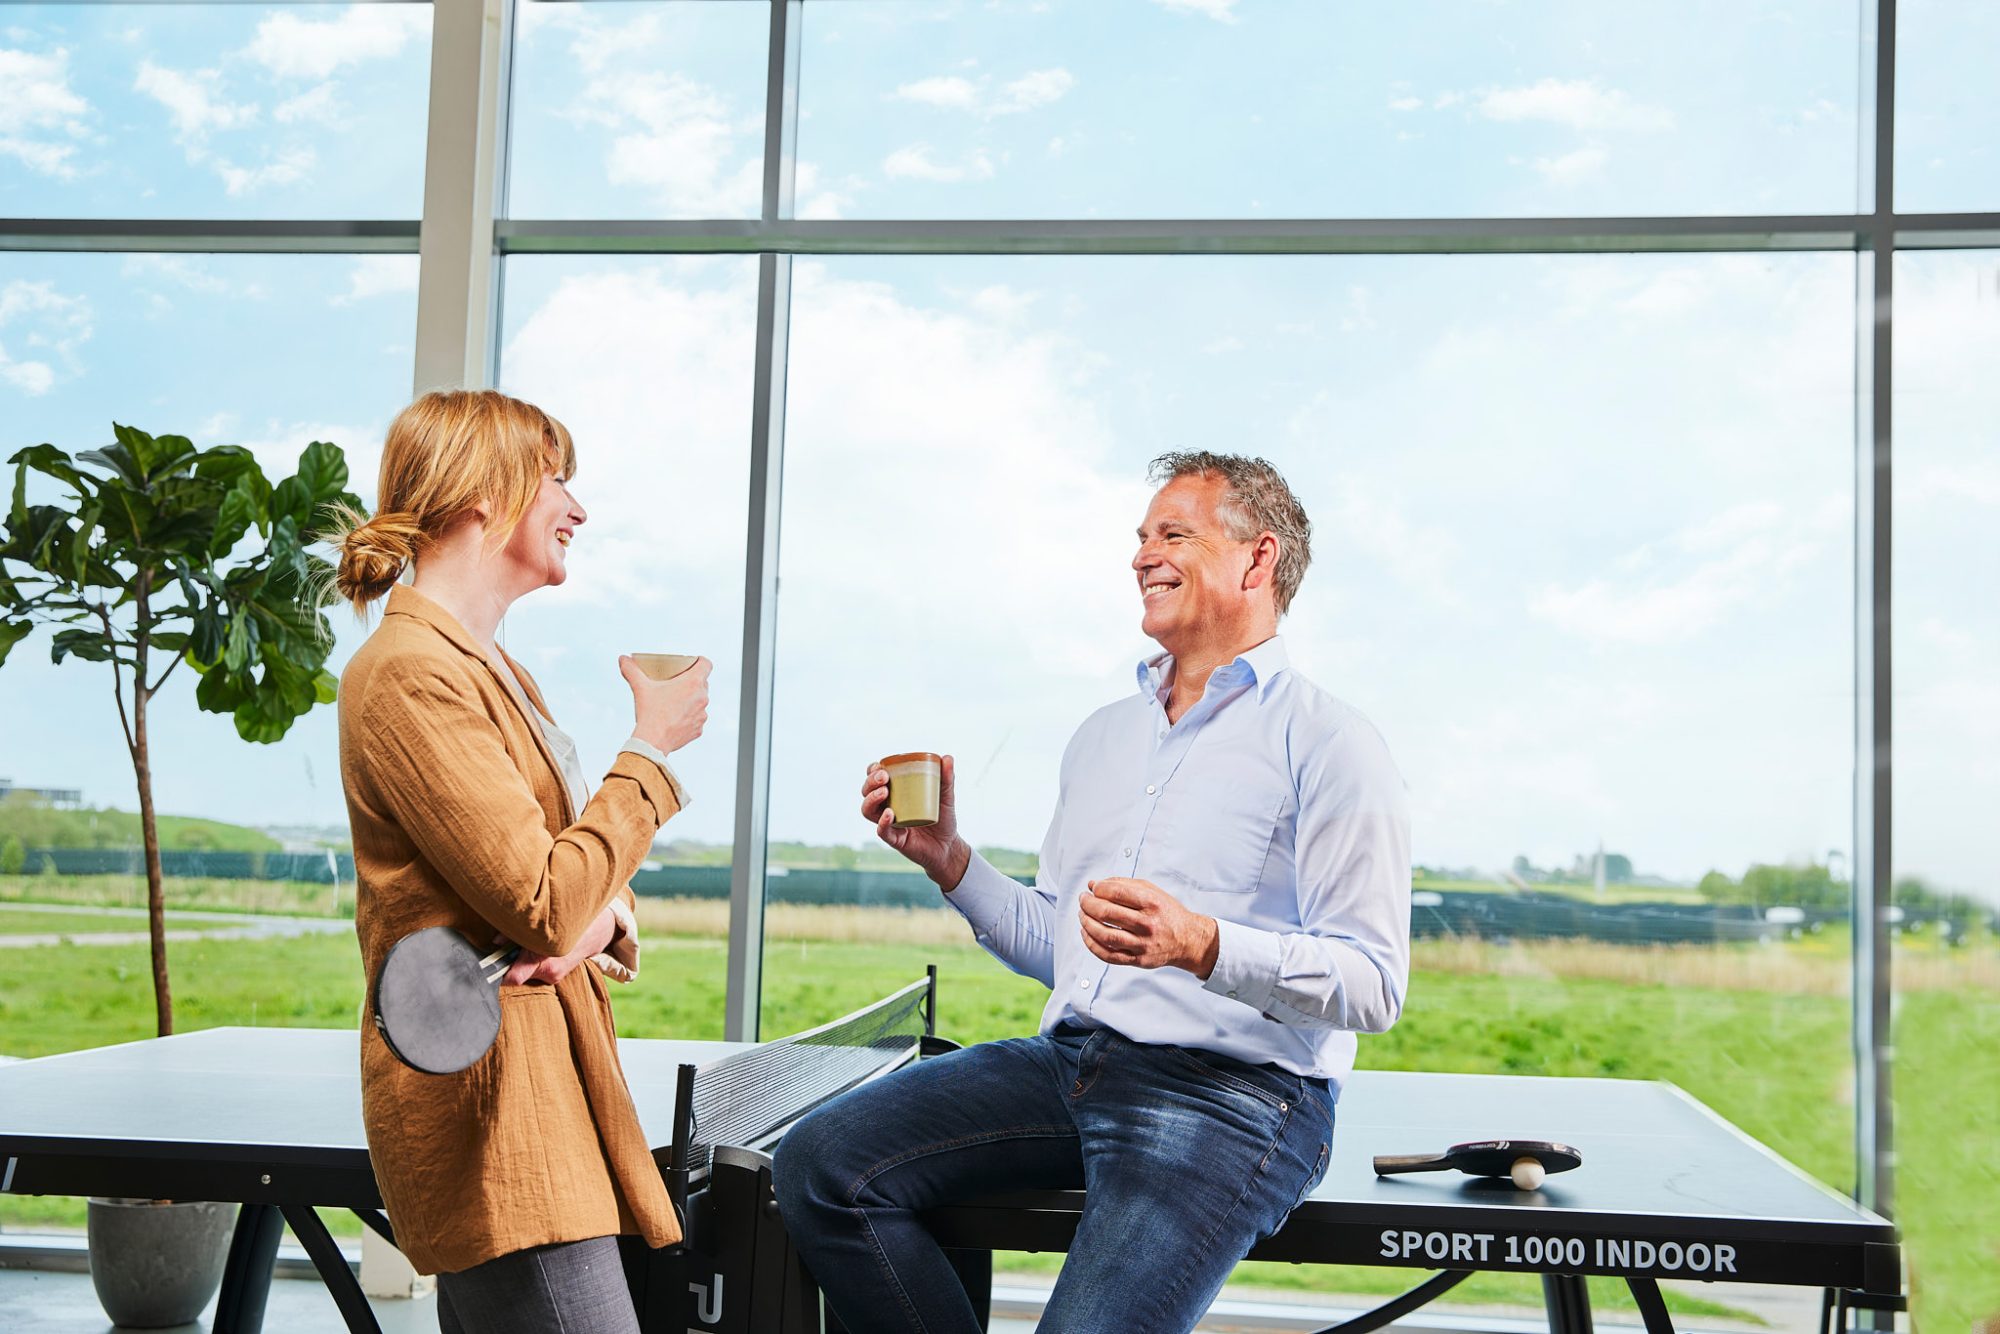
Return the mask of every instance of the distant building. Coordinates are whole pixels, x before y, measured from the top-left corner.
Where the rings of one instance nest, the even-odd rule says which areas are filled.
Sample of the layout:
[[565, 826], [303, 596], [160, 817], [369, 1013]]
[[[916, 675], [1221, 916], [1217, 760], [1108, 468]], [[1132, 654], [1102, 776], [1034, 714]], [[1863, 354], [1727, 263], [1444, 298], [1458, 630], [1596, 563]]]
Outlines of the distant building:
[[4, 801], [15, 791], [36, 797], [57, 808], [79, 808], [82, 804], [82, 794], [80, 789], [59, 789], [17, 786], [11, 778], [0, 778], [0, 801]]

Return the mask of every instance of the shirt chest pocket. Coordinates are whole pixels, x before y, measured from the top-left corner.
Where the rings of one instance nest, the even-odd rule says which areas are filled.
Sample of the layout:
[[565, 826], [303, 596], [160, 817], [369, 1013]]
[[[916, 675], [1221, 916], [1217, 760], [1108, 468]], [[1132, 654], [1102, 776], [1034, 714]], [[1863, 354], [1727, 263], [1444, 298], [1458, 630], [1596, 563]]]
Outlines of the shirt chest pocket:
[[1180, 895], [1189, 892], [1225, 895], [1254, 893], [1261, 886], [1280, 824], [1291, 805], [1291, 795], [1252, 783], [1176, 792], [1171, 788], [1154, 813], [1139, 874]]

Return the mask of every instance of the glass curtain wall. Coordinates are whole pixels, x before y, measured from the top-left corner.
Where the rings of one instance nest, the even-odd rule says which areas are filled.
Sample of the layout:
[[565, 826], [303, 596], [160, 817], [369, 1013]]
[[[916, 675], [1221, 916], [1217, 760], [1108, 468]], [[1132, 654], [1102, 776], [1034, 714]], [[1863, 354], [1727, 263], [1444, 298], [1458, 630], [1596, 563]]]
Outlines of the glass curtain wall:
[[[963, 1041], [1032, 1030], [1045, 994], [977, 951], [963, 925], [858, 819], [865, 763], [910, 748], [954, 753], [968, 834], [1004, 871], [1032, 880], [1063, 744], [1085, 714], [1131, 688], [1143, 640], [1128, 566], [1152, 456], [1179, 447], [1261, 453], [1289, 475], [1315, 521], [1315, 562], [1283, 631], [1296, 666], [1379, 724], [1409, 784], [1415, 824], [1415, 971], [1404, 1022], [1360, 1048], [1364, 1066], [1671, 1078], [1838, 1190], [1855, 1190], [1854, 888], [1869, 752], [1856, 743], [1857, 560], [1882, 540], [1856, 483], [1876, 387], [1863, 310], [1876, 175], [1875, 4], [1453, 4], [1424, 11], [1245, 0], [633, 0], [621, 4], [493, 3], [511, 12], [494, 327], [496, 383], [545, 404], [578, 434], [579, 578], [505, 627], [587, 753], [602, 761], [627, 730], [616, 652], [702, 652], [716, 662], [710, 728], [681, 766], [694, 795], [637, 879], [653, 961], [618, 1010], [627, 1034], [721, 1037], [727, 1012], [770, 1037], [840, 1014], [939, 964], [943, 1031]], [[30, 224], [0, 222], [0, 445], [94, 446], [117, 420], [251, 447], [277, 472], [312, 438], [339, 442], [367, 499], [382, 429], [411, 384], [418, 261], [330, 241], [344, 222], [391, 223], [390, 247], [413, 252], [423, 201], [425, 100], [473, 94], [430, 87], [430, 5], [8, 4], [0, 43], [0, 213], [66, 227], [63, 255]], [[1997, 871], [1977, 832], [1999, 793], [1984, 686], [1997, 630], [1978, 594], [1995, 583], [1990, 366], [2000, 319], [2000, 250], [2000, 225], [1990, 7], [1973, 0], [1899, 0], [1894, 134], [1892, 650], [1896, 1176], [1918, 1322], [1958, 1330], [1999, 1315], [2000, 1190], [1976, 1165], [1999, 1152]], [[123, 901], [137, 879], [26, 875], [51, 839], [119, 840], [132, 783], [100, 679], [21, 644], [0, 676], [0, 774], [80, 803], [15, 792], [0, 801], [0, 898]], [[171, 691], [157, 706], [160, 802], [190, 840], [333, 852], [344, 835], [330, 712], [310, 715], [277, 747], [250, 747]], [[175, 963], [182, 1022], [347, 1023], [360, 992], [350, 937], [187, 945]], [[148, 1032], [143, 945], [24, 948], [0, 974], [0, 1055], [34, 1055]], [[1713, 1285], [1669, 1292], [1680, 1318], [1814, 1326], [1815, 1298]], [[1241, 1284], [1371, 1294], [1400, 1276], [1248, 1267]], [[185, 879], [182, 903], [249, 903], [241, 883]], [[1534, 1306], [1534, 1287], [1494, 1278], [1458, 1297]], [[762, 886], [762, 936], [728, 936]], [[743, 661], [760, 613], [773, 616], [763, 663]], [[779, 468], [778, 504], [758, 509], [763, 465]], [[159, 238], [214, 225], [197, 254]], [[340, 614], [336, 670], [362, 633]], [[289, 1009], [254, 980], [295, 979]], [[740, 695], [768, 669], [768, 711]], [[770, 49], [788, 11], [796, 46]]]

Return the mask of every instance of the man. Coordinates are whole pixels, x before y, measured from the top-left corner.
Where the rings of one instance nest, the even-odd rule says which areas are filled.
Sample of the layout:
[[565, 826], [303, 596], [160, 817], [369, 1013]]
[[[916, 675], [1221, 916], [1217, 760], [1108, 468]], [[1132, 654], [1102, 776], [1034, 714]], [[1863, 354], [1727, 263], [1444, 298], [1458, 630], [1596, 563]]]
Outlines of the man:
[[1092, 714], [1069, 743], [1035, 887], [1023, 887], [975, 855], [957, 829], [949, 756], [935, 826], [894, 829], [884, 769], [868, 771], [861, 808], [881, 837], [935, 880], [989, 953], [1052, 988], [1039, 1036], [986, 1043], [912, 1066], [827, 1104], [785, 1135], [777, 1155], [776, 1190], [793, 1239], [851, 1331], [971, 1332], [979, 1327], [960, 1282], [919, 1216], [926, 1208], [1008, 1188], [1086, 1188], [1080, 1227], [1040, 1327], [1065, 1333], [1190, 1330], [1239, 1259], [1279, 1225], [1326, 1171], [1339, 1085], [1354, 1065], [1355, 1033], [1385, 1031], [1399, 1016], [1407, 981], [1410, 869], [1404, 788], [1380, 737], [1367, 721], [1291, 669], [1276, 629], [1309, 564], [1309, 521], [1282, 477], [1264, 460], [1199, 452], [1161, 456], [1134, 560], [1145, 632], [1165, 651], [1139, 665], [1139, 691]]

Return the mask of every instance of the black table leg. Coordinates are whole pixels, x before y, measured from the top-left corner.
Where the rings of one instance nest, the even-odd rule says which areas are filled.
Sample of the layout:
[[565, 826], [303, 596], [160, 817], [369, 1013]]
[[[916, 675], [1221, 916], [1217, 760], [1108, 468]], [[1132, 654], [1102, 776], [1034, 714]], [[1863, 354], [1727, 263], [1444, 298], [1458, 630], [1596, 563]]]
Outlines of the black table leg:
[[1626, 1281], [1642, 1316], [1648, 1334], [1674, 1334], [1669, 1314], [1656, 1281], [1649, 1276], [1629, 1275]]
[[278, 1208], [266, 1204], [244, 1203], [240, 1208], [223, 1275], [212, 1334], [260, 1334], [263, 1322], [275, 1258], [284, 1223]]
[[1321, 1329], [1317, 1334], [1368, 1334], [1387, 1325], [1420, 1308], [1471, 1276], [1472, 1270], [1447, 1270], [1434, 1275], [1417, 1286], [1371, 1310], [1341, 1323]]
[[310, 1205], [281, 1205], [284, 1218], [308, 1254], [333, 1298], [352, 1334], [381, 1334], [380, 1328], [362, 1290], [347, 1261]]
[[1576, 1275], [1543, 1274], [1543, 1284], [1551, 1334], [1592, 1334], [1593, 1328], [1588, 1290], [1584, 1278]]

